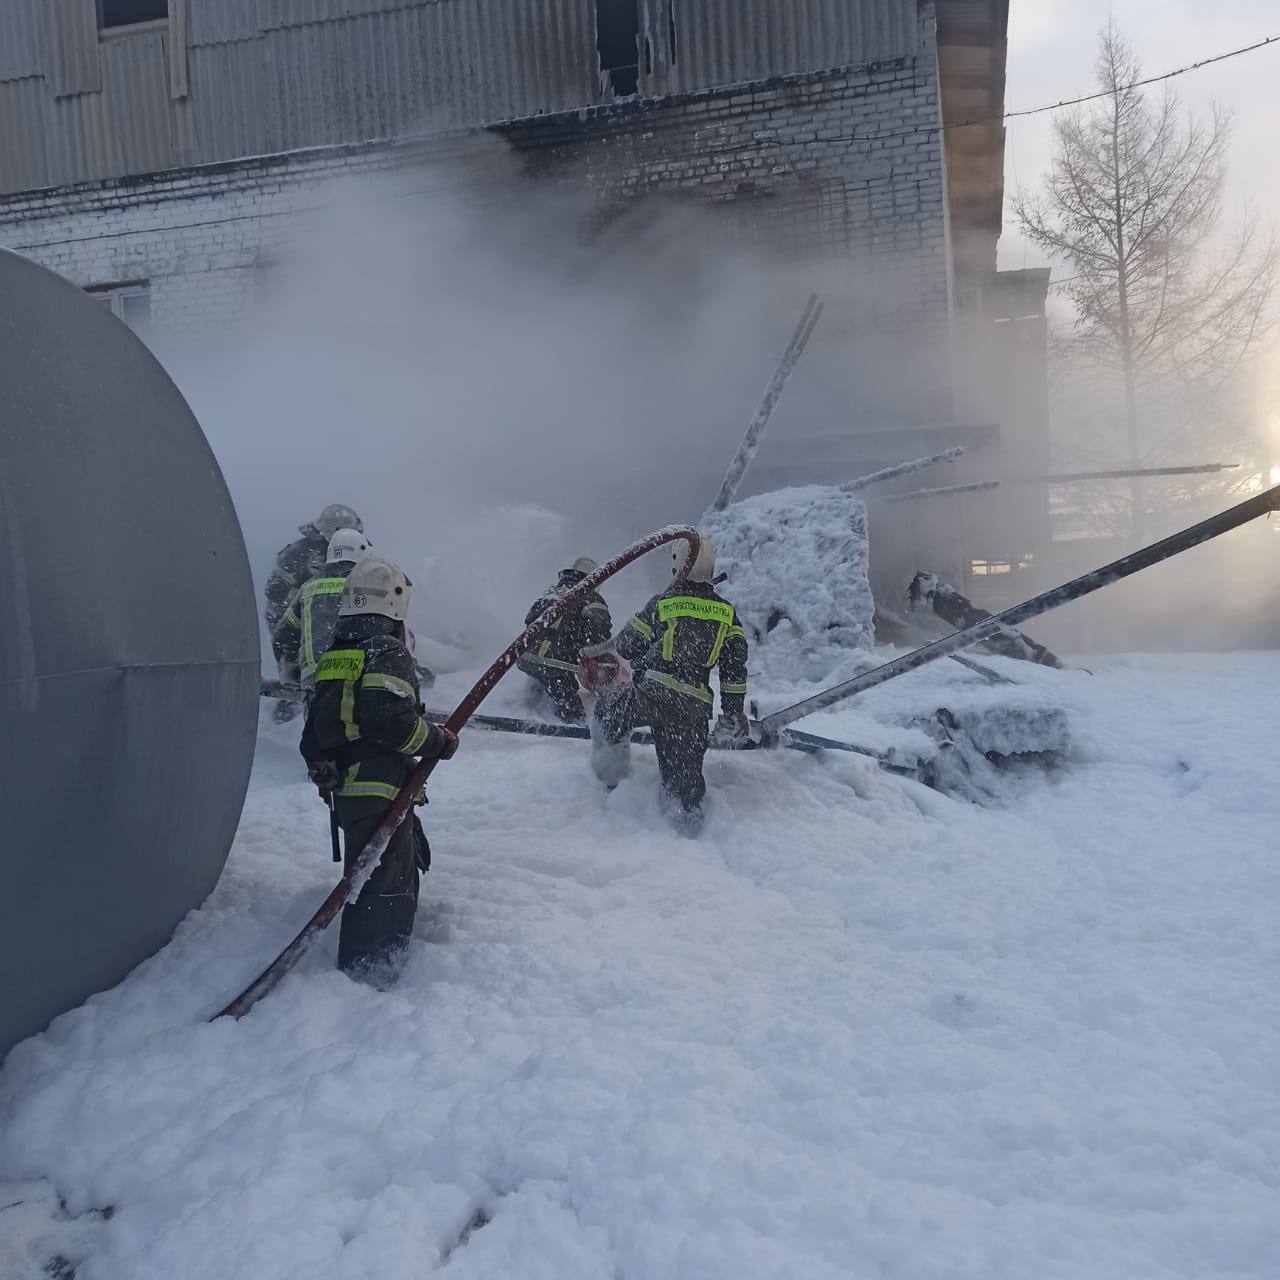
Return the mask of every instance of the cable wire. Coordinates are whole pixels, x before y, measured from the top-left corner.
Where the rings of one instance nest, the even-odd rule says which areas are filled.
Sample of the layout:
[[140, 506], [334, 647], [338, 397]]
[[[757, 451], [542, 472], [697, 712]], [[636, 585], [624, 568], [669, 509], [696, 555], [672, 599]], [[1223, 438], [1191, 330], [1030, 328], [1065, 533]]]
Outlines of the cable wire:
[[[840, 136], [829, 141], [866, 142], [922, 135], [936, 135], [962, 128], [998, 124], [1008, 120], [1031, 117], [1111, 96], [1111, 90], [1097, 92], [1017, 111], [959, 121], [886, 132]], [[62, 239], [8, 246], [19, 252], [146, 233], [153, 230], [173, 230], [212, 226], [258, 218], [283, 216], [300, 210], [263, 210], [258, 212], [171, 226], [125, 229]], [[1157, 75], [1137, 80], [1118, 88], [1122, 92], [1163, 82], [1280, 42], [1280, 35], [1272, 35], [1254, 42]], [[715, 155], [769, 147], [783, 147], [783, 140], [771, 139], [714, 149]]]

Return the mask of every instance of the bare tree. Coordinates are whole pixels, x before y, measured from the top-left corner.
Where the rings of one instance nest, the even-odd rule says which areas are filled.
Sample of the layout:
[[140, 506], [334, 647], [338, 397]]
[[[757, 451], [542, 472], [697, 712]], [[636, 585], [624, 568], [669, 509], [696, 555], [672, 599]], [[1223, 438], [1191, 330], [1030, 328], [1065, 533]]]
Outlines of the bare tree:
[[[1041, 193], [1018, 197], [1014, 209], [1025, 235], [1070, 269], [1062, 288], [1076, 315], [1065, 349], [1077, 366], [1099, 375], [1120, 394], [1125, 435], [1130, 469], [1166, 459], [1172, 450], [1205, 438], [1205, 415], [1227, 410], [1237, 373], [1265, 335], [1279, 257], [1273, 236], [1249, 222], [1225, 238], [1219, 231], [1231, 118], [1216, 106], [1206, 122], [1184, 113], [1172, 91], [1154, 106], [1136, 82], [1141, 79], [1141, 63], [1113, 25], [1101, 32], [1095, 71], [1102, 98], [1054, 121], [1055, 157]], [[1146, 510], [1142, 479], [1131, 480], [1128, 527], [1135, 542], [1143, 539]]]

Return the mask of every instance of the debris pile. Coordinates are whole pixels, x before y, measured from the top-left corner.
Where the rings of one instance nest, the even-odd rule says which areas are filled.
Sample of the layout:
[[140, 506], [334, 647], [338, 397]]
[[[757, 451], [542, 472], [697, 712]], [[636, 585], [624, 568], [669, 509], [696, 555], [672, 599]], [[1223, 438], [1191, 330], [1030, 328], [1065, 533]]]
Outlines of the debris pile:
[[874, 603], [869, 582], [869, 547], [866, 508], [861, 501], [839, 487], [812, 486], [765, 493], [706, 514], [702, 526], [717, 547], [720, 569], [727, 574], [736, 606], [751, 639], [754, 670], [782, 673], [798, 683], [820, 683], [848, 670], [851, 662], [869, 659], [873, 646]]

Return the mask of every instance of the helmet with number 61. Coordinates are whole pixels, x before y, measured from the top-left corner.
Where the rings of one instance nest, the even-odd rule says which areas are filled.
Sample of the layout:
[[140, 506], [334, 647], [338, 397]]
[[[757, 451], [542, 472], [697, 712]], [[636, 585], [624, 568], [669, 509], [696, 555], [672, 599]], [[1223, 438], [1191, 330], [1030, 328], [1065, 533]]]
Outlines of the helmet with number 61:
[[379, 615], [401, 623], [406, 619], [413, 584], [403, 570], [387, 559], [371, 558], [357, 563], [348, 577], [342, 595], [338, 616]]

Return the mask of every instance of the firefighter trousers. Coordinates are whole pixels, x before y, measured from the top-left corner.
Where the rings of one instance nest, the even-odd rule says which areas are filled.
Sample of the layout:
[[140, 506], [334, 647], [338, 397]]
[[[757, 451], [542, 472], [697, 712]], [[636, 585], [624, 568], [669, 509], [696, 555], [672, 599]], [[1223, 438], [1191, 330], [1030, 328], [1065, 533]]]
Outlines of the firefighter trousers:
[[[339, 935], [338, 964], [344, 972], [378, 983], [394, 981], [406, 958], [417, 907], [420, 868], [424, 871], [431, 861], [429, 847], [417, 815], [410, 815], [402, 822], [356, 901], [343, 909]], [[338, 820], [344, 834], [344, 870], [350, 871], [391, 806], [389, 800], [336, 797]]]
[[523, 668], [542, 689], [553, 704], [557, 716], [563, 723], [585, 724], [586, 716], [580, 695], [576, 676], [572, 673], [538, 664]]
[[616, 685], [601, 696], [594, 712], [605, 740], [616, 744], [624, 742], [636, 727], [648, 727], [652, 730], [663, 790], [686, 811], [698, 808], [706, 790], [702, 764], [709, 744], [709, 720], [705, 704], [687, 696], [643, 680]]

